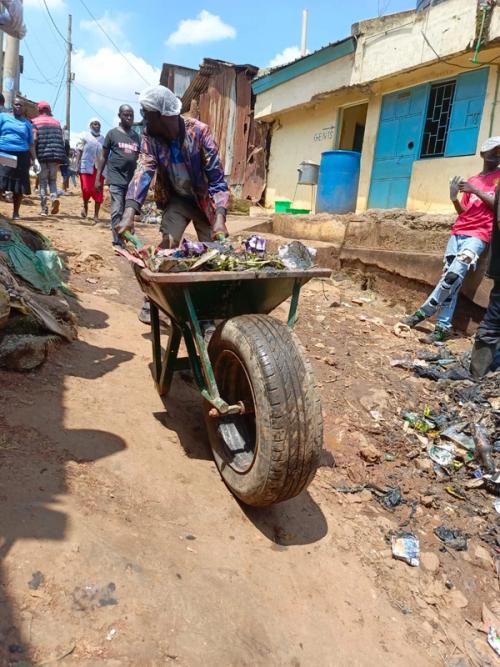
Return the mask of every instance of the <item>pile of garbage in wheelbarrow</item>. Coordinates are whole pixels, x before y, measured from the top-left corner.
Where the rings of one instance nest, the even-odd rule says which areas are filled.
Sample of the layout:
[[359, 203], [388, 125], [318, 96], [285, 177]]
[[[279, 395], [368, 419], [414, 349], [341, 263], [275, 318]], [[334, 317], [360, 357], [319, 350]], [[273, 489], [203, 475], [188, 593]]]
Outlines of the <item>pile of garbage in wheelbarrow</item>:
[[174, 249], [164, 249], [152, 246], [142, 246], [136, 237], [129, 235], [127, 238], [133, 246], [126, 249], [117, 249], [117, 253], [126, 257], [135, 263], [154, 272], [167, 273], [202, 271], [261, 271], [306, 270], [313, 267], [316, 253], [315, 249], [309, 248], [299, 241], [293, 241], [279, 247], [276, 253], [267, 251], [267, 240], [255, 234], [235, 244], [228, 240], [223, 241], [203, 242], [184, 239], [179, 247]]

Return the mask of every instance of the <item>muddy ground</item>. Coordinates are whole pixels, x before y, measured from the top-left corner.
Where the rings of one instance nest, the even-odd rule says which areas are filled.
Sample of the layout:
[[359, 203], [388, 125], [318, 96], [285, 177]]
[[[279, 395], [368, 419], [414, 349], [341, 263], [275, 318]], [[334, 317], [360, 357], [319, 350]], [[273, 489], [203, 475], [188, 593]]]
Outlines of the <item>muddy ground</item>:
[[[403, 410], [443, 409], [449, 385], [416, 378], [411, 371], [391, 366], [391, 359], [412, 358], [423, 347], [418, 332], [405, 339], [394, 336], [393, 327], [403, 311], [397, 298], [372, 292], [345, 273], [335, 272], [331, 281], [314, 281], [304, 288], [296, 330], [313, 364], [322, 397], [325, 423], [323, 464], [309, 490], [296, 499], [268, 509], [249, 509], [239, 504], [222, 484], [212, 459], [203, 424], [200, 399], [188, 376], [176, 378], [170, 398], [159, 399], [150, 375], [151, 345], [148, 329], [136, 319], [142, 297], [127, 263], [113, 254], [107, 226], [81, 224], [76, 193], [62, 200], [62, 213], [55, 219], [39, 218], [34, 200], [23, 208], [24, 222], [48, 235], [66, 260], [78, 299], [79, 340], [55, 347], [41, 370], [23, 374], [0, 371], [0, 665], [219, 666], [451, 666], [456, 667], [497, 665], [496, 655], [486, 642], [484, 617], [499, 615], [498, 545], [487, 537], [498, 525], [493, 496], [483, 488], [466, 489], [460, 498], [445, 491], [451, 482], [435, 473], [424, 442], [403, 425]], [[391, 558], [390, 535], [402, 528], [419, 536], [422, 554], [419, 568]], [[432, 530], [442, 524], [462, 529], [469, 535], [467, 552], [445, 548]], [[372, 491], [342, 492], [363, 484], [400, 488], [404, 502], [389, 512]], [[253, 221], [234, 217], [228, 226], [236, 234]], [[470, 341], [459, 337], [448, 346], [458, 352], [467, 349]], [[143, 238], [156, 239], [156, 226], [137, 227]], [[287, 309], [280, 306], [275, 315], [284, 319]], [[0, 213], [10, 213], [8, 204], [0, 203]]]

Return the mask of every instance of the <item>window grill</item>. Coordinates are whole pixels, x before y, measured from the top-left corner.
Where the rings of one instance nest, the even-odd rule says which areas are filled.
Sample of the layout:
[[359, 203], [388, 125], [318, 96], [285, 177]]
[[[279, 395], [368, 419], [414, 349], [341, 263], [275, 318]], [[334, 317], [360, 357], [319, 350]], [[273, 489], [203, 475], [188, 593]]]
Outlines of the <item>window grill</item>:
[[456, 83], [455, 79], [437, 84], [431, 86], [421, 153], [421, 158], [430, 157], [438, 157], [444, 155]]

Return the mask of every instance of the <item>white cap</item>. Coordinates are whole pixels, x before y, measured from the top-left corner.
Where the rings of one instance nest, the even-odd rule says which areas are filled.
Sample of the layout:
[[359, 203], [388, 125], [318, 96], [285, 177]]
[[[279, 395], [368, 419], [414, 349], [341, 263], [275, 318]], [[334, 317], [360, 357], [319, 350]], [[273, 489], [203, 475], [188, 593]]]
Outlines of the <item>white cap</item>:
[[167, 87], [160, 85], [156, 85], [142, 91], [139, 96], [139, 103], [145, 110], [152, 111], [157, 111], [164, 116], [175, 116], [180, 115], [182, 107], [181, 100]]
[[495, 148], [500, 146], [500, 136], [494, 136], [489, 138], [482, 144], [480, 152], [482, 153], [490, 151], [494, 149]]

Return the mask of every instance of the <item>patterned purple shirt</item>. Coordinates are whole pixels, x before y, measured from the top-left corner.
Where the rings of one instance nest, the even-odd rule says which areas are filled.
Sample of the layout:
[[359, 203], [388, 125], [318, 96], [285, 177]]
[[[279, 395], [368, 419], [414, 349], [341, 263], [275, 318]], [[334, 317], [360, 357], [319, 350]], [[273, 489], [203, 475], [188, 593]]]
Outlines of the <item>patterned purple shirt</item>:
[[[214, 224], [216, 209], [228, 209], [229, 191], [224, 175], [224, 169], [218, 153], [218, 147], [208, 126], [195, 119], [180, 117], [181, 131], [180, 137], [181, 151], [185, 166], [191, 180], [193, 197], [198, 206], [206, 215], [210, 224]], [[145, 130], [141, 144], [141, 150], [136, 170], [127, 192], [126, 206], [139, 210], [144, 202], [153, 179], [156, 173], [155, 198], [157, 206], [164, 210], [175, 191], [169, 181], [168, 174], [172, 172], [172, 157], [169, 144], [164, 140], [150, 137]]]

